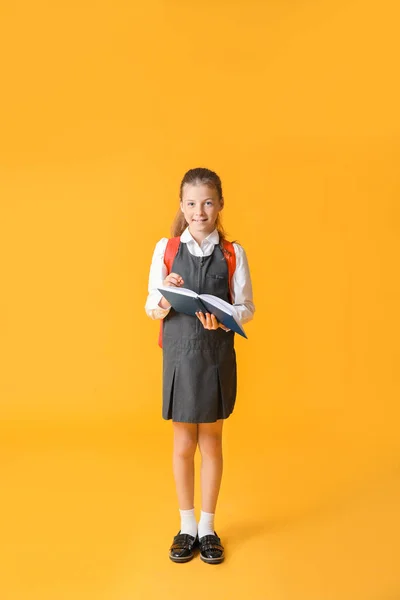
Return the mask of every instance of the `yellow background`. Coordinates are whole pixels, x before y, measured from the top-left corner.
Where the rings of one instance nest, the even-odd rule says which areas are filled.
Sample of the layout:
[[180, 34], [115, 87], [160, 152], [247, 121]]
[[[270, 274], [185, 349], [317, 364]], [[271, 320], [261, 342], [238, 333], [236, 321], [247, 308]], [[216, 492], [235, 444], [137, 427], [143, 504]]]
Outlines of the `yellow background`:
[[[292, 600], [394, 600], [400, 599], [399, 368], [399, 84], [398, 2], [392, 1], [243, 1], [51, 2], [3, 2], [0, 9], [1, 93], [0, 105], [1, 399], [0, 593], [3, 600], [119, 600], [185, 597], [198, 598]], [[149, 264], [155, 243], [166, 234], [177, 209], [179, 182], [187, 169], [205, 165], [221, 175], [226, 204], [224, 222], [230, 238], [243, 243], [251, 265], [256, 307], [255, 321], [247, 326], [248, 340], [237, 339], [239, 391], [235, 412], [224, 427], [225, 470], [215, 526], [226, 547], [227, 561], [216, 568], [196, 559], [185, 566], [168, 561], [168, 547], [180, 525], [171, 468], [171, 425], [161, 420], [161, 352], [157, 345], [158, 325], [144, 315]]]

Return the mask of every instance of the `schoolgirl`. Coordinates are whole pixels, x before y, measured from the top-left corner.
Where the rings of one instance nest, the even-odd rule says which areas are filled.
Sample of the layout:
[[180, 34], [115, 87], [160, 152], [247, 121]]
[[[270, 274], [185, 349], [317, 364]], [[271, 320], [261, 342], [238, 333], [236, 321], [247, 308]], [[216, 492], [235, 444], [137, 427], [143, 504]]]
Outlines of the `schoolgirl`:
[[[200, 293], [212, 294], [232, 303], [239, 321], [244, 324], [252, 319], [255, 311], [249, 267], [244, 249], [237, 243], [230, 244], [226, 239], [220, 216], [224, 203], [221, 180], [215, 172], [205, 168], [194, 168], [185, 173], [180, 186], [180, 207], [172, 228], [173, 238], [180, 237], [179, 244], [169, 272], [164, 260], [168, 239], [163, 237], [156, 245], [152, 259], [145, 311], [150, 318], [162, 320], [163, 374], [163, 394], [162, 417], [172, 421], [174, 438], [173, 469], [181, 520], [180, 530], [174, 538], [169, 551], [169, 558], [175, 562], [186, 562], [194, 557], [194, 549], [199, 548], [201, 559], [208, 563], [221, 563], [224, 559], [224, 548], [214, 528], [214, 519], [223, 470], [222, 439], [223, 421], [228, 418], [234, 409], [237, 387], [236, 356], [234, 346], [234, 332], [225, 327], [211, 314], [197, 313], [197, 318], [174, 311], [168, 302], [156, 288], [161, 284], [168, 286], [182, 286]], [[194, 456], [198, 445], [201, 455], [201, 515], [198, 525], [194, 511]], [[230, 281], [227, 256], [235, 259], [235, 269]]]

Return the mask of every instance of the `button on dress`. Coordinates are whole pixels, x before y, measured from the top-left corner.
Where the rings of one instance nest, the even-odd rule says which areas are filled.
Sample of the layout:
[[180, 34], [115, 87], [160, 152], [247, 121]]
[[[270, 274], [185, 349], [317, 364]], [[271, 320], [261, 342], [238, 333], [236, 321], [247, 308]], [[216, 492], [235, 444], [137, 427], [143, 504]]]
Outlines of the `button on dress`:
[[[163, 330], [163, 396], [162, 417], [178, 422], [197, 423], [207, 423], [228, 418], [234, 408], [237, 389], [237, 379], [236, 356], [234, 346], [234, 331], [225, 332], [221, 327], [215, 330], [206, 330], [197, 317], [178, 313], [172, 308], [164, 319]], [[200, 293], [212, 294], [229, 302], [228, 266], [219, 245], [215, 245], [212, 255], [199, 257], [191, 254], [187, 248], [186, 243], [181, 243], [171, 269], [183, 278], [185, 287]]]

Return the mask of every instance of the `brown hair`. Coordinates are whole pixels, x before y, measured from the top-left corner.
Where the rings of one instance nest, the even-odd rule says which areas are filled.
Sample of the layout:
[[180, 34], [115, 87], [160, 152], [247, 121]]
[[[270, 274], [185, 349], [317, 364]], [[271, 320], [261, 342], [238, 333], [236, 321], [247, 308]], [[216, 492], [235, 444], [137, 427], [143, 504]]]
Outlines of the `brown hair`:
[[[186, 172], [180, 184], [180, 194], [179, 192], [180, 201], [182, 201], [183, 191], [184, 184], [201, 185], [206, 185], [216, 189], [218, 194], [219, 200], [223, 201], [222, 185], [220, 177], [214, 172], [206, 168], [193, 168]], [[173, 237], [180, 236], [188, 225], [181, 210], [179, 210], [176, 215], [171, 227], [171, 233]], [[220, 212], [217, 217], [215, 225], [218, 231], [220, 239], [219, 245], [224, 252], [223, 241], [226, 240], [226, 233], [221, 221]]]

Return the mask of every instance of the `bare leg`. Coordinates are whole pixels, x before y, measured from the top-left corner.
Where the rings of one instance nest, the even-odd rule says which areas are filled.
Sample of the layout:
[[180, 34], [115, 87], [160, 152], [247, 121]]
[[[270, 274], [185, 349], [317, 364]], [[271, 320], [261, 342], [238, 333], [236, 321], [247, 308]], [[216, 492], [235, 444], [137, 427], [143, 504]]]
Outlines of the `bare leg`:
[[219, 493], [223, 469], [222, 442], [222, 436], [223, 420], [219, 420], [214, 423], [200, 423], [198, 426], [198, 442], [202, 458], [201, 468], [202, 504], [202, 510], [208, 513], [215, 513], [216, 506]]
[[197, 446], [198, 432], [198, 428], [197, 424], [187, 423], [173, 422], [174, 439], [173, 460], [173, 469], [179, 506], [180, 510], [189, 510], [194, 508], [194, 458]]

